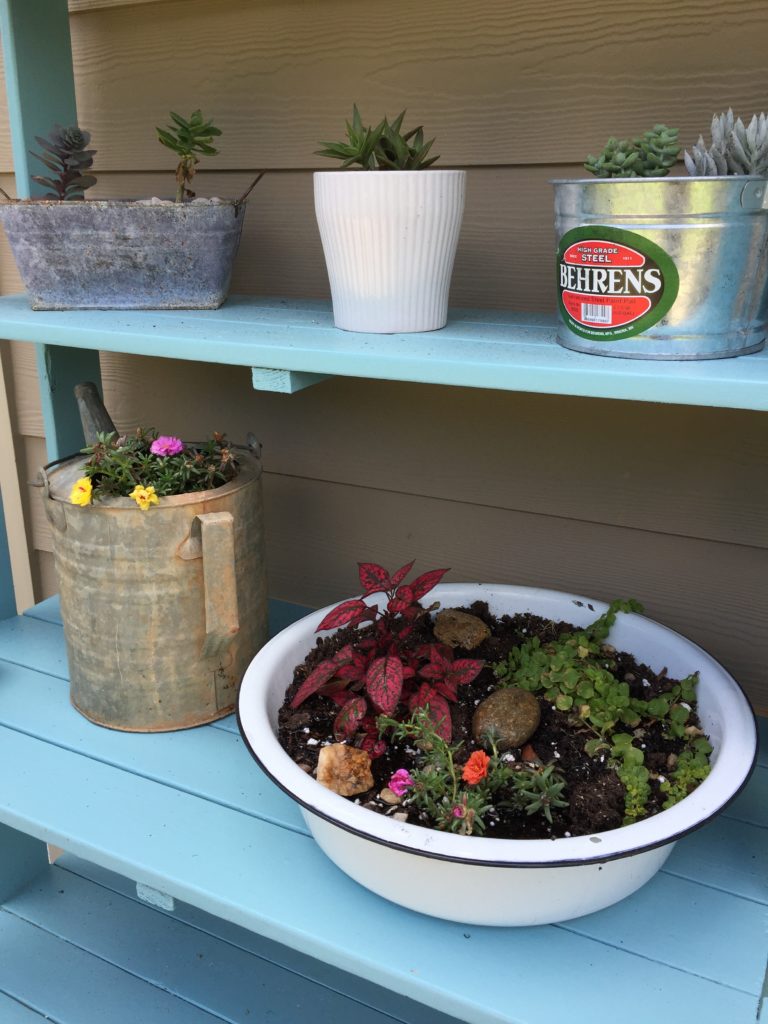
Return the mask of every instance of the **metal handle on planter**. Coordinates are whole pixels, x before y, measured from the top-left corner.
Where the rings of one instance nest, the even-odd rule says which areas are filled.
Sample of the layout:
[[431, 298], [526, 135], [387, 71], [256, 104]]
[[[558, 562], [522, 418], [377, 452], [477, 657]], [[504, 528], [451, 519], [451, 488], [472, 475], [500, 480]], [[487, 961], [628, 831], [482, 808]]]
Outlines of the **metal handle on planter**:
[[206, 634], [202, 654], [207, 657], [221, 654], [239, 631], [239, 622], [237, 602], [234, 542], [234, 519], [230, 512], [210, 512], [194, 517], [189, 537], [180, 550], [179, 555], [187, 560], [202, 557], [204, 590]]
[[[50, 479], [47, 470], [57, 463], [50, 463], [48, 466], [40, 468], [35, 485], [43, 488], [43, 499], [46, 516], [51, 526], [61, 532], [66, 531], [67, 527], [65, 511], [62, 503], [58, 502], [51, 498], [50, 493]], [[66, 461], [62, 459], [56, 462]]]
[[745, 184], [740, 195], [740, 204], [742, 208], [749, 210], [755, 210], [768, 209], [768, 179], [756, 181], [750, 181]]

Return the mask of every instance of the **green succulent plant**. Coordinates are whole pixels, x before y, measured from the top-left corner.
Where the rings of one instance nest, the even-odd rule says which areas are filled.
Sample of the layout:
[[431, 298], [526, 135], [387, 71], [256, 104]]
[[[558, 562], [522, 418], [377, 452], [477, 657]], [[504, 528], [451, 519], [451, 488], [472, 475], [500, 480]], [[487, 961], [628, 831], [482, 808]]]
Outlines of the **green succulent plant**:
[[665, 177], [678, 158], [680, 151], [678, 140], [678, 129], [671, 129], [662, 124], [657, 124], [641, 136], [631, 139], [623, 139], [609, 138], [602, 152], [596, 157], [590, 154], [585, 162], [584, 167], [591, 173], [600, 178], [653, 177]]
[[64, 200], [84, 200], [84, 190], [97, 183], [96, 177], [85, 172], [92, 167], [95, 150], [87, 149], [91, 137], [90, 133], [75, 126], [65, 127], [55, 124], [47, 138], [36, 136], [35, 140], [42, 149], [43, 153], [30, 153], [51, 171], [54, 176], [33, 175], [31, 180], [49, 189], [44, 198]]
[[354, 104], [352, 121], [346, 121], [347, 141], [321, 142], [323, 148], [314, 152], [319, 155], [342, 161], [342, 168], [357, 165], [367, 170], [415, 170], [424, 169], [435, 163], [440, 157], [429, 155], [434, 139], [425, 142], [422, 125], [403, 134], [401, 130], [406, 111], [402, 111], [391, 123], [386, 117], [374, 127], [364, 125], [358, 108]]
[[185, 198], [193, 198], [194, 194], [188, 187], [193, 179], [199, 159], [197, 154], [214, 155], [219, 152], [212, 144], [213, 139], [221, 135], [221, 130], [214, 126], [212, 120], [205, 120], [199, 109], [192, 113], [188, 120], [171, 111], [170, 117], [174, 124], [168, 125], [166, 129], [156, 128], [159, 141], [178, 155], [180, 159], [176, 171], [177, 190], [175, 200], [182, 203]]
[[746, 128], [740, 117], [736, 120], [731, 108], [727, 112], [713, 116], [711, 128], [711, 143], [708, 147], [701, 135], [690, 153], [686, 151], [683, 158], [690, 176], [739, 175], [755, 174], [768, 176], [768, 118], [765, 113], [754, 115]]

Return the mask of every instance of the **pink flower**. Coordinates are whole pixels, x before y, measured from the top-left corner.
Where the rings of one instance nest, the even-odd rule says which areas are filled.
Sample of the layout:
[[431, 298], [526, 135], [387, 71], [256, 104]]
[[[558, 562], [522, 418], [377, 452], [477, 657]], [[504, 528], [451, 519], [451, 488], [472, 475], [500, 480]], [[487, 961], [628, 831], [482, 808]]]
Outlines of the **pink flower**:
[[153, 441], [150, 447], [151, 453], [155, 455], [166, 456], [176, 455], [182, 452], [184, 447], [183, 443], [180, 439], [170, 436], [160, 436]]
[[409, 772], [405, 769], [398, 769], [391, 777], [388, 784], [389, 789], [398, 797], [404, 796], [408, 789], [414, 785], [414, 781]]
[[463, 818], [465, 815], [465, 809], [463, 805], [454, 806], [452, 813], [454, 818]]

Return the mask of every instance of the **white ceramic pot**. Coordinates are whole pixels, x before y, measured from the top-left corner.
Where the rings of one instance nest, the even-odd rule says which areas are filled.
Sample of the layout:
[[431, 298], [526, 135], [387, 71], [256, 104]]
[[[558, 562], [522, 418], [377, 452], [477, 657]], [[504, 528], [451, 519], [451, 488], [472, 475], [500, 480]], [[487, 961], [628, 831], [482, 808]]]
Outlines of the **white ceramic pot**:
[[[325, 608], [291, 625], [267, 644], [250, 664], [240, 690], [238, 712], [241, 731], [255, 759], [270, 777], [301, 805], [307, 825], [326, 854], [354, 880], [394, 902], [429, 915], [480, 925], [531, 925], [562, 921], [600, 910], [631, 894], [651, 878], [672, 851], [675, 841], [713, 817], [739, 792], [750, 774], [758, 747], [755, 720], [746, 697], [731, 676], [701, 648], [670, 629], [639, 615], [620, 615], [610, 635], [610, 642], [658, 669], [665, 665], [674, 678], [699, 670], [698, 712], [714, 748], [712, 773], [688, 798], [654, 817], [605, 833], [552, 840], [512, 840], [456, 835], [393, 820], [332, 793], [299, 768], [278, 743], [275, 734], [278, 711], [297, 664], [301, 663], [315, 642], [315, 628], [329, 609]], [[494, 614], [528, 612], [585, 626], [608, 608], [604, 603], [554, 591], [490, 584], [441, 584], [428, 595], [443, 607], [466, 606], [477, 600], [487, 601]]]
[[448, 293], [464, 207], [465, 171], [435, 169], [416, 171], [331, 171], [314, 173], [315, 208], [331, 287], [335, 326], [346, 330], [369, 333], [393, 333], [429, 331], [443, 327], [447, 321]]

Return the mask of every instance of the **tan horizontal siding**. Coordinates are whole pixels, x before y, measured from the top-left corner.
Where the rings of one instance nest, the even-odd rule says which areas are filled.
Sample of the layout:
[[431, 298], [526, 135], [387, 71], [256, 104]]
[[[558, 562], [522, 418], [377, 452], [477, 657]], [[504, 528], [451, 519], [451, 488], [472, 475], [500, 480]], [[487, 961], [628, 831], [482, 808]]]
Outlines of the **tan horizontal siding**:
[[[134, 6], [90, 4], [71, 17], [80, 122], [93, 132], [101, 169], [152, 169], [164, 166], [164, 154], [153, 133], [171, 108], [184, 112], [200, 104], [224, 129], [221, 155], [211, 160], [213, 168], [318, 167], [317, 140], [339, 136], [354, 99], [371, 121], [408, 107], [412, 119], [436, 137], [446, 165], [578, 163], [611, 134], [635, 134], [659, 120], [679, 126], [688, 146], [707, 127], [713, 111], [729, 104], [748, 114], [765, 105], [765, 0], [647, 0], [642, 5], [603, 0], [550, 0], [475, 0], [471, 3], [447, 3], [443, 0], [326, 0], [311, 3], [241, 0], [175, 0]], [[10, 168], [7, 151], [0, 155], [0, 170]]]
[[239, 441], [252, 429], [264, 443], [267, 469], [281, 474], [527, 512], [657, 532], [768, 548], [768, 524], [762, 508], [768, 503], [768, 478], [755, 478], [754, 466], [768, 462], [768, 436], [761, 413], [672, 406], [338, 378], [291, 396], [251, 392], [248, 370], [229, 367], [200, 367], [193, 363], [103, 354], [102, 359], [105, 386], [113, 416], [121, 430], [137, 426], [136, 415], [159, 427], [170, 393], [185, 396], [168, 410], [174, 420], [162, 424], [188, 438], [222, 428]]
[[[453, 277], [451, 304], [461, 306], [494, 307], [522, 310], [554, 309], [552, 176], [557, 172], [554, 167], [537, 169], [535, 174], [522, 167], [474, 168], [468, 173], [466, 208]], [[251, 195], [232, 283], [235, 292], [302, 297], [328, 297], [329, 288], [314, 212], [313, 187], [311, 171], [267, 173]], [[171, 173], [104, 174], [90, 194], [93, 198], [134, 198], [172, 194], [174, 178]], [[242, 196], [253, 176], [243, 172], [200, 174], [194, 181], [199, 195]], [[0, 244], [0, 278], [5, 292], [22, 289], [5, 237]], [[13, 177], [0, 174], [0, 187], [13, 190]]]
[[768, 610], [768, 551], [575, 522], [545, 515], [529, 515], [366, 488], [355, 488], [283, 477], [271, 477], [266, 481], [269, 576], [273, 593], [286, 599], [322, 605], [359, 592], [355, 561], [370, 560], [395, 568], [415, 555], [420, 569], [451, 566], [450, 579], [501, 582], [550, 587], [605, 600], [620, 596], [634, 596], [644, 603], [648, 615], [680, 630], [723, 662], [748, 689], [757, 705], [768, 707], [766, 671], [768, 644], [764, 624]]
[[[354, 99], [369, 119], [407, 107], [414, 123], [423, 122], [445, 164], [469, 169], [466, 212], [450, 295], [453, 305], [532, 310], [553, 308], [551, 177], [581, 175], [581, 160], [613, 134], [636, 134], [660, 119], [677, 126], [690, 146], [714, 112], [731, 104], [743, 115], [765, 107], [764, 0], [649, 0], [641, 7], [609, 1], [484, 0], [452, 5], [440, 0], [321, 0], [70, 0], [80, 123], [93, 131], [100, 182], [93, 196], [170, 194], [174, 159], [154, 138], [169, 109], [200, 107], [224, 129], [220, 155], [204, 162], [196, 187], [200, 194], [239, 195], [257, 167], [270, 171], [252, 195], [233, 281], [234, 291], [289, 296], [328, 296], [328, 286], [313, 210], [311, 169], [333, 165], [312, 154], [319, 139], [338, 137]], [[265, 441], [269, 581], [273, 595], [309, 604], [324, 604], [356, 590], [355, 562], [363, 557], [399, 565], [415, 555], [421, 567], [451, 565], [453, 576], [560, 587], [602, 598], [631, 594], [646, 602], [648, 612], [701, 642], [735, 672], [758, 706], [768, 707], [765, 631], [768, 530], [765, 517], [768, 434], [758, 413], [338, 379], [289, 397], [252, 392], [248, 370], [106, 354], [102, 359], [107, 402], [120, 429], [147, 424], [191, 438], [222, 428], [238, 439], [251, 429]], [[37, 555], [34, 570], [39, 597], [55, 589], [48, 525], [30, 481], [45, 455], [33, 346], [12, 343], [12, 387], [26, 478], [21, 484]], [[0, 95], [0, 186], [12, 189], [7, 114]], [[21, 288], [5, 239], [0, 242], [0, 288], [6, 293]]]

